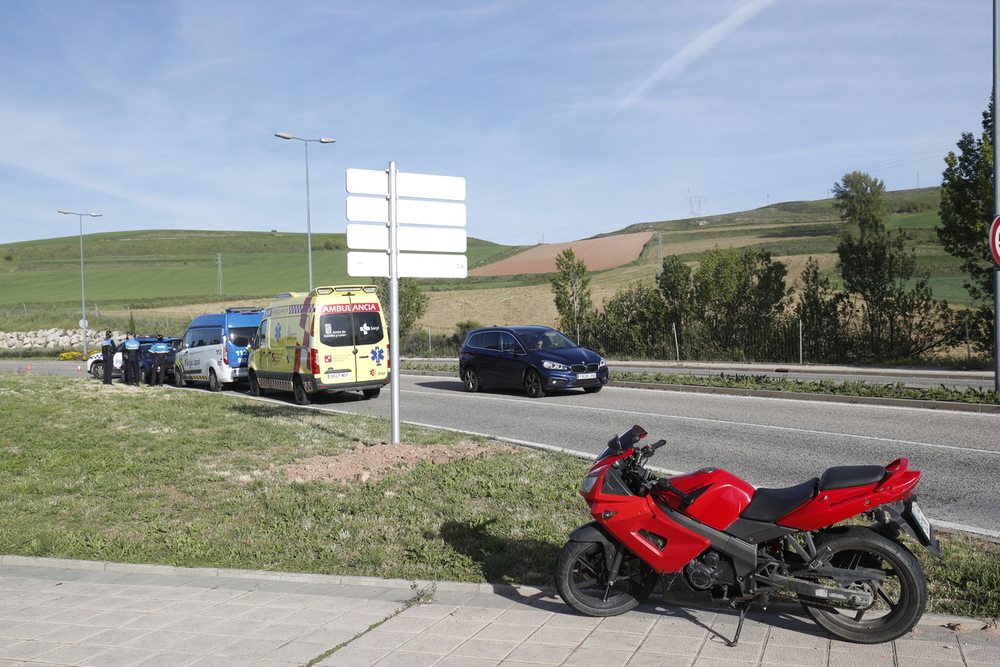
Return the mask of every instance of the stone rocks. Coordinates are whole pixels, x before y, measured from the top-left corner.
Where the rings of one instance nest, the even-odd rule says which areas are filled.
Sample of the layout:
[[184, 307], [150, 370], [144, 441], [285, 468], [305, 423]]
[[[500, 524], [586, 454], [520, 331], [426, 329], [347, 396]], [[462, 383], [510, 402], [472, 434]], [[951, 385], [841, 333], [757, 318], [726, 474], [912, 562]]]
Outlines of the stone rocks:
[[[83, 338], [83, 329], [68, 329], [50, 328], [50, 329], [22, 332], [0, 332], [0, 349], [73, 347], [82, 346]], [[104, 331], [88, 329], [87, 334], [88, 346], [98, 348], [104, 339]], [[113, 336], [116, 341], [124, 339], [124, 332], [113, 332]]]

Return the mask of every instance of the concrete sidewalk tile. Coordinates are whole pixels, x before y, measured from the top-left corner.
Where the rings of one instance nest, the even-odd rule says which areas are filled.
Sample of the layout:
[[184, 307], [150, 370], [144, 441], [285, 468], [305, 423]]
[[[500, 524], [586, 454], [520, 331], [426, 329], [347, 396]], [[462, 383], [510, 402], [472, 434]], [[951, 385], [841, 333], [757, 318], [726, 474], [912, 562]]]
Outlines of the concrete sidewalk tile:
[[[695, 663], [695, 657], [672, 655], [662, 655], [646, 654], [638, 653], [628, 663], [628, 667], [692, 667]], [[734, 664], [726, 667], [738, 667]]]
[[122, 646], [158, 651], [170, 648], [189, 638], [189, 634], [163, 631], [149, 632], [131, 641], [125, 642]]
[[0, 658], [8, 659], [31, 660], [50, 652], [54, 651], [63, 647], [62, 643], [33, 640], [29, 640], [14, 644], [6, 647], [0, 650]]
[[436, 667], [498, 667], [504, 665], [515, 665], [518, 667], [546, 667], [538, 663], [516, 662], [497, 661], [493, 659], [479, 658], [472, 658], [464, 656], [459, 656], [453, 657], [449, 656], [442, 659], [433, 666]]
[[190, 654], [175, 653], [167, 651], [158, 651], [153, 655], [146, 659], [136, 663], [134, 667], [189, 667], [196, 661], [201, 659], [201, 656], [197, 656]]
[[108, 649], [101, 653], [82, 660], [79, 664], [84, 667], [134, 667], [137, 663], [147, 660], [156, 653], [154, 652], [137, 649], [115, 647]]
[[353, 643], [339, 649], [319, 662], [316, 667], [359, 667], [373, 665], [391, 653], [391, 649], [359, 646]]
[[476, 638], [483, 639], [495, 639], [511, 641], [524, 642], [537, 631], [537, 626], [531, 625], [509, 625], [496, 622], [489, 624], [475, 635]]
[[94, 646], [75, 644], [69, 644], [55, 650], [45, 655], [45, 662], [58, 665], [78, 665], [83, 661], [88, 659], [107, 650], [107, 647]]
[[380, 627], [362, 635], [351, 642], [351, 647], [377, 649], [390, 651], [394, 650], [413, 637], [411, 633], [396, 632], [385, 630]]
[[613, 647], [619, 650], [624, 650], [635, 652], [644, 641], [645, 635], [611, 631], [604, 631], [604, 625], [594, 631], [580, 644], [580, 648], [592, 648]]
[[161, 629], [166, 631], [195, 634], [208, 631], [213, 627], [221, 623], [220, 619], [212, 619], [201, 617], [194, 615], [177, 615], [175, 620], [161, 627]]
[[453, 636], [472, 637], [487, 625], [487, 621], [466, 621], [458, 620], [450, 617], [441, 620], [429, 627], [426, 632], [434, 635]]
[[615, 632], [644, 635], [650, 632], [656, 625], [657, 618], [653, 616], [636, 615], [626, 614], [626, 615], [603, 618], [596, 631], [605, 632]]
[[611, 649], [589, 648], [576, 648], [563, 663], [563, 667], [624, 667], [633, 656], [633, 652]]
[[524, 625], [537, 626], [545, 623], [555, 615], [553, 612], [528, 608], [513, 608], [504, 610], [495, 617], [498, 622], [511, 625]]
[[452, 655], [457, 657], [460, 656], [478, 658], [494, 659], [499, 660], [504, 659], [518, 646], [518, 642], [501, 640], [472, 638], [464, 642], [453, 651]]
[[505, 660], [511, 662], [523, 662], [535, 664], [554, 665], [561, 665], [575, 649], [571, 646], [533, 643], [520, 643], [506, 656]]
[[60, 629], [63, 625], [54, 623], [48, 623], [40, 621], [29, 621], [22, 623], [13, 622], [8, 625], [0, 623], [0, 637], [24, 640], [36, 639], [42, 636]]
[[687, 656], [693, 657], [698, 655], [707, 639], [706, 635], [698, 636], [689, 636], [683, 637], [652, 633], [645, 638], [637, 649], [637, 653], [647, 653], [668, 655]]
[[533, 630], [526, 641], [532, 643], [571, 646], [576, 646], [580, 645], [592, 630], [579, 628], [575, 629], [569, 628], [558, 628], [544, 625]]
[[896, 640], [895, 645], [896, 654], [901, 658], [934, 658], [944, 661], [962, 660], [962, 652], [957, 641], [945, 643], [934, 641]]
[[795, 665], [799, 667], [827, 667], [827, 649], [818, 647], [794, 646], [782, 646], [769, 643], [765, 646], [761, 665], [773, 665], [780, 666]]
[[994, 665], [1000, 665], [1000, 647], [993, 646], [971, 645], [967, 645], [963, 644], [961, 648], [963, 654], [969, 663], [977, 663]]
[[361, 663], [352, 667], [360, 667], [366, 664], [371, 664], [377, 667], [431, 667], [436, 664], [441, 660], [441, 656], [428, 654], [397, 652], [392, 652], [382, 659], [375, 663]]
[[443, 656], [451, 653], [468, 639], [464, 637], [447, 636], [435, 635], [419, 634], [414, 636], [399, 646], [397, 650], [407, 652], [434, 654]]
[[424, 617], [402, 614], [400, 614], [386, 621], [381, 627], [386, 630], [414, 634], [418, 634], [424, 632], [431, 626], [439, 621], [439, 618], [431, 617]]
[[865, 652], [861, 651], [854, 653], [843, 651], [834, 651], [832, 650], [828, 652], [828, 667], [896, 667], [897, 663], [891, 645], [888, 651], [874, 652]]
[[555, 614], [545, 621], [545, 626], [551, 628], [581, 629], [586, 630], [592, 630], [599, 626], [602, 619], [577, 615], [563, 615]]

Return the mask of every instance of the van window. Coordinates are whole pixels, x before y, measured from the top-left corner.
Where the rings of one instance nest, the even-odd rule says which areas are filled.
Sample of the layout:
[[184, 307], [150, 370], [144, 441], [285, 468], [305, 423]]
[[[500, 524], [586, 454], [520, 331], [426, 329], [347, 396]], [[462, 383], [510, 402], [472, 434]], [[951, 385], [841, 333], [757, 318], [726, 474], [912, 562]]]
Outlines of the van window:
[[232, 345], [239, 347], [247, 347], [255, 330], [253, 327], [234, 327], [229, 327], [229, 340]]
[[481, 347], [488, 349], [500, 350], [500, 336], [498, 331], [489, 331], [482, 334], [482, 338]]
[[382, 322], [378, 313], [335, 313], [322, 315], [320, 321], [320, 340], [322, 344], [329, 346], [360, 345], [370, 345], [383, 340]]

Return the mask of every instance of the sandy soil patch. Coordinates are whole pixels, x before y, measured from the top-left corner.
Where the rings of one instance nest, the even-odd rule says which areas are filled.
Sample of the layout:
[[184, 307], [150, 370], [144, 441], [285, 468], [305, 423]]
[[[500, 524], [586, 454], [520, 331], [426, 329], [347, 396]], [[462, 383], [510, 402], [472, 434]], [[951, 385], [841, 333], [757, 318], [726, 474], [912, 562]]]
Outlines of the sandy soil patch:
[[585, 263], [589, 271], [600, 271], [618, 267], [638, 259], [643, 249], [655, 232], [650, 231], [631, 234], [539, 246], [492, 264], [469, 271], [469, 275], [478, 276], [511, 275], [530, 273], [550, 273], [556, 271], [556, 259], [566, 248], [571, 248], [578, 259]]
[[364, 482], [390, 471], [403, 471], [411, 469], [424, 460], [439, 464], [470, 457], [488, 457], [504, 451], [514, 451], [511, 447], [496, 443], [417, 446], [381, 443], [369, 446], [358, 444], [354, 449], [335, 456], [319, 456], [301, 460], [293, 464], [277, 467], [287, 479], [298, 481], [320, 481], [333, 483], [354, 480]]

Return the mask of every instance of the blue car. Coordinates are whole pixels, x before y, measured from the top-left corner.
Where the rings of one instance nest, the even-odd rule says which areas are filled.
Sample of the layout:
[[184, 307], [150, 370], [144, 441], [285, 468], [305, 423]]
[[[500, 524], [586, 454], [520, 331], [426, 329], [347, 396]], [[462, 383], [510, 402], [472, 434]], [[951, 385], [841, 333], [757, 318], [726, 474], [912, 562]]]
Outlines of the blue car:
[[586, 393], [596, 393], [609, 381], [610, 375], [605, 359], [595, 352], [582, 348], [560, 332], [546, 326], [503, 326], [479, 328], [469, 332], [459, 352], [459, 375], [468, 391], [475, 392], [486, 386], [503, 387], [521, 387], [531, 397], [541, 397], [551, 390], [582, 387]]

